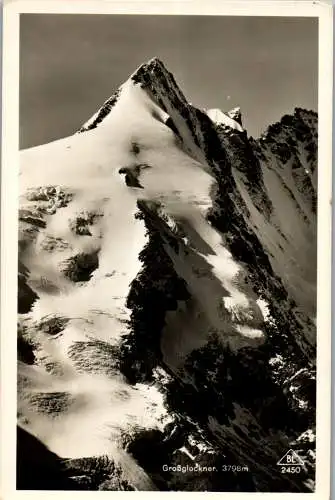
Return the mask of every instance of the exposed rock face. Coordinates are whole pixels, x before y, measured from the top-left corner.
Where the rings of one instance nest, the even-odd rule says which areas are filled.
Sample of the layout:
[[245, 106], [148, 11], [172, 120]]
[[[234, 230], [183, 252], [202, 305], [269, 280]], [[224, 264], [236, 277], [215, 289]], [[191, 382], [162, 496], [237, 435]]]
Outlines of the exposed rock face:
[[[141, 66], [74, 136], [22, 152], [20, 235], [18, 362], [18, 408], [23, 447], [29, 431], [47, 446], [36, 454], [52, 454], [46, 464], [52, 489], [122, 490], [146, 490], [300, 492], [314, 491], [315, 418], [317, 114], [299, 109], [272, 126], [258, 141], [246, 135], [239, 108], [226, 113], [216, 110], [202, 111], [190, 105], [161, 61], [154, 59]], [[298, 474], [282, 474], [276, 462], [292, 447], [305, 461]], [[25, 458], [20, 461], [18, 488], [28, 489]]]

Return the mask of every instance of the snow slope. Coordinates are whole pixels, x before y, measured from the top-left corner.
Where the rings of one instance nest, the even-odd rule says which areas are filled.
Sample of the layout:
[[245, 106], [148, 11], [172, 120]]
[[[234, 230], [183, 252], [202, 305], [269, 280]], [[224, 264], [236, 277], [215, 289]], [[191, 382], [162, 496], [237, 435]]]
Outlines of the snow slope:
[[[194, 478], [164, 475], [158, 463], [149, 465], [142, 452], [150, 445], [163, 460], [206, 463], [225, 454], [238, 458], [239, 433], [248, 433], [253, 425], [260, 431], [248, 441], [257, 472], [247, 488], [304, 491], [311, 473], [307, 468], [300, 478], [282, 478], [274, 466], [264, 473], [269, 454], [276, 456], [309, 426], [305, 417], [289, 430], [282, 424], [264, 425], [265, 417], [241, 391], [239, 379], [246, 380], [246, 391], [256, 391], [254, 400], [273, 401], [280, 394], [283, 374], [302, 368], [293, 363], [273, 374], [269, 360], [280, 351], [285, 362], [298, 351], [305, 366], [313, 367], [315, 335], [310, 323], [315, 311], [315, 276], [310, 266], [312, 243], [299, 269], [297, 263], [303, 244], [316, 234], [307, 232], [297, 213], [298, 196], [287, 200], [288, 185], [275, 161], [268, 169], [265, 148], [260, 181], [250, 188], [248, 175], [238, 166], [244, 162], [245, 142], [249, 143], [237, 109], [227, 115], [218, 110], [207, 111], [207, 115], [189, 104], [162, 62], [154, 58], [136, 71], [73, 136], [21, 152], [19, 235], [22, 295], [19, 301], [19, 380], [18, 403], [19, 425], [42, 441], [52, 452], [69, 460], [70, 466], [84, 470], [87, 458], [107, 456], [120, 478], [118, 489], [187, 489]], [[223, 490], [226, 486], [212, 475], [200, 480], [197, 488]], [[254, 200], [265, 192], [272, 205], [268, 218]], [[206, 384], [212, 380], [212, 408], [206, 408]], [[203, 401], [208, 417], [194, 413], [197, 398]], [[294, 411], [284, 398], [282, 405], [285, 421]], [[285, 335], [285, 353], [278, 328], [293, 326]], [[73, 474], [79, 485], [83, 474], [92, 486], [92, 473]], [[251, 449], [261, 445], [266, 450], [259, 460]], [[233, 473], [229, 480], [233, 491], [240, 487]], [[256, 389], [260, 372], [265, 376], [263, 388]], [[242, 134], [242, 147], [234, 141], [235, 134]], [[299, 206], [303, 211], [306, 204], [301, 193]], [[259, 144], [251, 157], [256, 162]], [[233, 375], [220, 372], [231, 367]], [[184, 390], [187, 398], [179, 402]], [[293, 215], [287, 228], [287, 216]]]

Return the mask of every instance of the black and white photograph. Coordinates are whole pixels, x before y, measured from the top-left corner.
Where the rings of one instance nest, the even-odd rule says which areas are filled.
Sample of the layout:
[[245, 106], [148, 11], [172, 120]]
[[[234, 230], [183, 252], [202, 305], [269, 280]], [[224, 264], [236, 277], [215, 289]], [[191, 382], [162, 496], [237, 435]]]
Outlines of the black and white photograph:
[[[18, 247], [15, 331], [9, 335], [17, 340], [16, 397], [15, 491], [82, 491], [268, 493], [317, 493], [318, 474], [328, 471], [327, 442], [317, 428], [320, 397], [326, 402], [320, 427], [327, 433], [330, 335], [327, 322], [327, 273], [318, 266], [328, 264], [328, 226], [323, 233], [320, 213], [328, 214], [328, 190], [322, 193], [324, 204], [320, 209], [320, 184], [330, 184], [330, 160], [320, 161], [320, 147], [326, 151], [318, 118], [328, 114], [320, 109], [320, 12], [290, 16], [278, 7], [278, 15], [195, 14], [111, 13], [19, 12], [17, 156], [17, 211], [10, 216]], [[320, 306], [325, 324], [320, 336]], [[327, 461], [318, 469], [318, 454]], [[324, 302], [319, 298], [320, 286], [326, 295]], [[324, 385], [317, 388], [319, 374]], [[320, 236], [324, 244], [320, 255]]]

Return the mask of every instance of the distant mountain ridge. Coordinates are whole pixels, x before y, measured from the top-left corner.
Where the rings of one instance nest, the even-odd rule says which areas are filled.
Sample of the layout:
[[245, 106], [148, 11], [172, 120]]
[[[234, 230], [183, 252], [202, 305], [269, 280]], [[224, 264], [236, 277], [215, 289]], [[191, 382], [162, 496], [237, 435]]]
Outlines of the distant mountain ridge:
[[[317, 172], [317, 113], [297, 108], [271, 127], [256, 141], [244, 131], [241, 111], [201, 110], [190, 104], [161, 60], [154, 58], [140, 67], [73, 136], [21, 152], [19, 232], [18, 425], [41, 441], [59, 480], [79, 489], [309, 492], [314, 489], [315, 443], [315, 407]], [[282, 475], [276, 462], [292, 447], [305, 462], [299, 475]], [[220, 472], [227, 463], [245, 465], [244, 472]], [[23, 434], [21, 467], [26, 468], [27, 436]], [[191, 468], [196, 464], [213, 469], [200, 474]], [[24, 470], [20, 470], [21, 488], [29, 482]]]

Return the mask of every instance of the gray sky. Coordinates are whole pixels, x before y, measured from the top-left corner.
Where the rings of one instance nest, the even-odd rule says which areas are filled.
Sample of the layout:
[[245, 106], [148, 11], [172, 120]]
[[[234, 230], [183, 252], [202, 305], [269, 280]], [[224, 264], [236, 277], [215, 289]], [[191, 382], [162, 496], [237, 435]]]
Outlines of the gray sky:
[[256, 136], [270, 124], [297, 106], [317, 110], [318, 18], [278, 18], [207, 16], [77, 15], [23, 14], [21, 18], [20, 93], [20, 147], [25, 148], [45, 143], [74, 133], [140, 64], [155, 56], [159, 57], [173, 74], [188, 100], [198, 107], [217, 107], [228, 110], [238, 105], [242, 108], [244, 123], [250, 135]]

